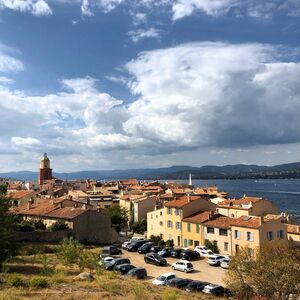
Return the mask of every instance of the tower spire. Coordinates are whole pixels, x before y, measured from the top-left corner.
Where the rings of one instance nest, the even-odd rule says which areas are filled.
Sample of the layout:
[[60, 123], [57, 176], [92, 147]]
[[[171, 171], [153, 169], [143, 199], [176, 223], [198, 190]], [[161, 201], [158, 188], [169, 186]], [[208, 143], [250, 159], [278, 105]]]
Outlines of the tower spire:
[[192, 175], [193, 174], [189, 173], [189, 185], [192, 185]]

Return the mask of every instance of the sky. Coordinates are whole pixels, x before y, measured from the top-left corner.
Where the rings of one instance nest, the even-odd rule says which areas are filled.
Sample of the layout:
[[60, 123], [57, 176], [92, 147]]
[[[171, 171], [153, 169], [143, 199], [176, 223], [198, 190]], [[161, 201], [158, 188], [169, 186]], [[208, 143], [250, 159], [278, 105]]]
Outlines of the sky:
[[23, 170], [37, 171], [42, 153], [47, 152], [55, 171], [64, 172], [91, 170], [168, 167], [174, 165], [200, 166], [204, 165], [249, 164], [271, 165], [300, 161], [300, 0], [71, 0], [0, 0], [0, 172]]

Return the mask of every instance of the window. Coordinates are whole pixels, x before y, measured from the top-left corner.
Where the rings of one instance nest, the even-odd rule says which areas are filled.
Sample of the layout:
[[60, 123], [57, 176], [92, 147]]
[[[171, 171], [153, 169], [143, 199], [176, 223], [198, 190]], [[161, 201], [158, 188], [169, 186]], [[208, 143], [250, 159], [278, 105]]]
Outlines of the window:
[[207, 228], [207, 233], [212, 234], [214, 234], [214, 228], [208, 227]]
[[177, 208], [176, 207], [175, 213], [177, 216], [180, 215], [180, 210]]
[[176, 229], [179, 229], [177, 230], [181, 229], [181, 225], [180, 222], [176, 222]]
[[273, 240], [273, 232], [269, 231], [271, 232], [267, 232], [267, 239], [269, 240]]
[[254, 250], [251, 248], [247, 248], [248, 250], [248, 255], [252, 257], [253, 255], [254, 257]]
[[222, 236], [227, 236], [228, 234], [228, 233], [227, 229], [219, 229], [219, 235]]
[[219, 209], [217, 208], [216, 207], [216, 212], [219, 213]]
[[193, 246], [193, 240], [188, 240], [188, 242], [189, 246]]
[[168, 207], [167, 209], [167, 213], [168, 215], [172, 215], [172, 208]]
[[158, 218], [158, 215], [156, 215], [156, 218]]
[[240, 239], [240, 231], [236, 230], [235, 229], [234, 234], [235, 239]]
[[196, 224], [196, 233], [199, 233], [200, 232], [200, 228], [199, 224]]
[[163, 226], [163, 222], [161, 220], [159, 223], [160, 226]]
[[173, 237], [170, 233], [169, 236], [168, 240], [171, 240], [169, 241], [173, 240]]
[[228, 242], [224, 242], [224, 251], [228, 251], [228, 244], [229, 246]]
[[278, 232], [277, 230], [277, 238], [279, 239], [283, 239], [284, 237], [284, 231], [283, 230], [279, 230]]
[[189, 223], [187, 223], [187, 231], [190, 232], [191, 230], [191, 224]]
[[247, 241], [253, 241], [254, 240], [253, 236], [253, 232], [247, 232]]
[[233, 214], [231, 214], [231, 217], [234, 218], [236, 216]]
[[167, 223], [167, 227], [170, 228], [174, 227], [173, 226], [172, 220], [171, 222], [170, 219]]
[[151, 219], [153, 219], [153, 214], [151, 214]]
[[160, 216], [162, 216], [162, 210], [160, 213]]

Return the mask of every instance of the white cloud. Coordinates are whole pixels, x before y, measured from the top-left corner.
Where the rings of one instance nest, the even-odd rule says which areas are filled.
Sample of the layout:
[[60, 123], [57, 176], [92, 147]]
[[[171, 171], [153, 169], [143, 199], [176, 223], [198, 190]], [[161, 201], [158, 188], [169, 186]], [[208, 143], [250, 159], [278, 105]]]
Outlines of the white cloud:
[[157, 29], [153, 28], [148, 28], [150, 29], [140, 29], [132, 31], [129, 31], [128, 34], [133, 42], [136, 43], [137, 43], [143, 39], [148, 38], [159, 38], [161, 33], [161, 31]]
[[5, 76], [0, 76], [0, 84], [10, 84], [14, 82], [12, 79]]
[[135, 26], [139, 26], [139, 25], [147, 23], [147, 15], [146, 13], [142, 13], [138, 12], [140, 13], [133, 14], [133, 25]]
[[6, 73], [9, 72], [17, 72], [22, 71], [24, 70], [24, 66], [22, 62], [14, 56], [18, 51], [5, 45], [1, 44], [0, 45], [0, 72]]
[[52, 11], [50, 7], [46, 1], [42, 0], [0, 0], [0, 9], [9, 9], [22, 12], [29, 12], [37, 16], [42, 16], [51, 15]]
[[81, 9], [82, 15], [87, 16], [92, 16], [94, 15], [91, 10], [90, 7], [89, 1], [87, 0], [83, 0], [82, 2]]
[[[293, 149], [287, 144], [300, 142], [300, 101], [299, 79], [300, 75], [300, 63], [281, 61], [281, 52], [288, 53], [289, 49], [261, 44], [234, 44], [215, 42], [198, 42], [179, 45], [175, 47], [144, 52], [140, 53], [137, 58], [127, 63], [124, 68], [131, 80], [128, 85], [133, 95], [137, 99], [128, 104], [98, 90], [96, 79], [90, 77], [61, 80], [63, 91], [42, 96], [31, 96], [4, 86], [0, 87], [0, 120], [1, 136], [0, 155], [9, 155], [1, 149], [11, 149], [12, 153], [22, 152], [22, 161], [37, 163], [41, 153], [46, 152], [60, 162], [60, 169], [109, 168], [148, 165], [158, 166], [161, 162], [185, 163], [184, 158], [198, 162], [201, 155], [214, 159], [232, 157], [244, 161], [246, 155], [248, 162], [258, 157], [254, 147], [261, 147], [262, 158], [266, 159], [266, 151], [274, 151], [270, 145], [287, 145], [286, 149]], [[0, 167], [7, 168], [6, 162], [0, 162]], [[10, 163], [19, 162], [14, 156]], [[276, 156], [284, 152], [277, 150]]]

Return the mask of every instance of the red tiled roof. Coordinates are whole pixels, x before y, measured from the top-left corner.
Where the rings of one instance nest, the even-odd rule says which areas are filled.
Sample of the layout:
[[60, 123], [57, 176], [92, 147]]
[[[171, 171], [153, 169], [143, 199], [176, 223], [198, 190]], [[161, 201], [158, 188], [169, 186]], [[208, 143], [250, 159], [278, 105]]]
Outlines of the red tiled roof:
[[33, 194], [33, 192], [32, 191], [22, 190], [21, 191], [17, 191], [9, 194], [10, 197], [14, 199], [20, 199], [29, 195]]
[[31, 204], [30, 209], [28, 209], [28, 203], [21, 205], [17, 211], [18, 214], [33, 215], [44, 215], [54, 210], [58, 207], [58, 204], [56, 202], [50, 201], [47, 199], [39, 203], [37, 203]]
[[218, 214], [211, 217], [213, 218], [205, 222], [204, 223], [205, 226], [209, 226], [225, 228], [230, 228], [230, 227], [235, 220], [234, 218], [229, 218], [231, 217], [223, 216]]
[[203, 211], [200, 211], [183, 219], [182, 221], [186, 222], [197, 223], [202, 223], [208, 220], [210, 212], [206, 211], [202, 212]]
[[[186, 196], [183, 196], [178, 199], [170, 201], [166, 203], [165, 204], [166, 207], [175, 207], [180, 208], [188, 204], [189, 202], [188, 195], [184, 195]], [[203, 199], [199, 196], [190, 195], [190, 201], [193, 201]]]
[[218, 204], [220, 206], [235, 206], [247, 205], [251, 203], [256, 203], [261, 201], [265, 199], [262, 198], [254, 197], [242, 197], [244, 198], [236, 199], [230, 199], [223, 201]]
[[85, 212], [86, 212], [86, 209], [81, 208], [65, 207], [63, 208], [59, 208], [47, 213], [47, 216], [56, 218], [71, 219], [72, 219], [80, 215]]
[[137, 185], [138, 184], [138, 180], [136, 179], [128, 179], [124, 180], [121, 180], [121, 183], [125, 185]]

